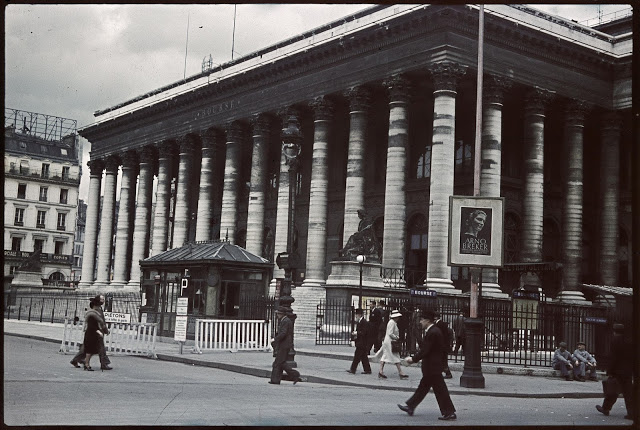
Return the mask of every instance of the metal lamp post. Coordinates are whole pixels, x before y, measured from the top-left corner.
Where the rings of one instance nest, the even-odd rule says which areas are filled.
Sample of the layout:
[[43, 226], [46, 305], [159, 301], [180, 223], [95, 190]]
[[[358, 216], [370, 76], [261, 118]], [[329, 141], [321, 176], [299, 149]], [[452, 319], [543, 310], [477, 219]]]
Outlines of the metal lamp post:
[[359, 264], [359, 295], [358, 308], [362, 310], [362, 283], [363, 269], [363, 265], [366, 260], [366, 256], [365, 256], [361, 254], [356, 257], [356, 260]]
[[[293, 240], [295, 225], [295, 204], [296, 182], [297, 171], [299, 164], [299, 157], [301, 150], [302, 135], [299, 127], [297, 118], [293, 115], [288, 115], [287, 124], [283, 127], [281, 136], [282, 140], [282, 152], [286, 159], [286, 163], [289, 167], [289, 190], [288, 213], [288, 231], [286, 252], [280, 252], [275, 260], [279, 268], [284, 270], [285, 274], [281, 289], [278, 305], [289, 308], [287, 315], [295, 325], [296, 316], [292, 311], [290, 307], [295, 300], [291, 295], [291, 289], [295, 274], [299, 266], [299, 259], [297, 254], [293, 249]], [[287, 360], [294, 367], [296, 367], [295, 359], [295, 350], [292, 345]]]

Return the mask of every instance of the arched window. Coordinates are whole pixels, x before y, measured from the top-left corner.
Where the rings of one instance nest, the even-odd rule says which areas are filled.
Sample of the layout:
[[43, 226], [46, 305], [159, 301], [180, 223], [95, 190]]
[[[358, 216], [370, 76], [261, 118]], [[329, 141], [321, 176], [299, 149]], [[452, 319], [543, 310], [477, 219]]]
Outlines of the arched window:
[[416, 161], [415, 175], [416, 179], [430, 178], [431, 174], [431, 154], [432, 148], [429, 144], [425, 149], [418, 157]]
[[54, 272], [49, 276], [49, 280], [56, 281], [64, 281], [65, 279], [65, 277], [63, 273], [59, 272]]

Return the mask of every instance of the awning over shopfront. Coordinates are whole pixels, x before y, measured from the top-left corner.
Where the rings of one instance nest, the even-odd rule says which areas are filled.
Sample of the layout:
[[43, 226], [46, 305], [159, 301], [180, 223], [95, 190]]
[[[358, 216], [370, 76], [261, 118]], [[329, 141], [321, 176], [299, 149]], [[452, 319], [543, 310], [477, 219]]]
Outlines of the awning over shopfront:
[[199, 242], [189, 243], [181, 247], [169, 250], [146, 259], [141, 262], [142, 267], [149, 266], [155, 266], [159, 263], [175, 264], [182, 265], [196, 263], [217, 263], [224, 262], [245, 265], [269, 266], [273, 264], [264, 258], [253, 254], [242, 248], [225, 241], [207, 241], [205, 242]]

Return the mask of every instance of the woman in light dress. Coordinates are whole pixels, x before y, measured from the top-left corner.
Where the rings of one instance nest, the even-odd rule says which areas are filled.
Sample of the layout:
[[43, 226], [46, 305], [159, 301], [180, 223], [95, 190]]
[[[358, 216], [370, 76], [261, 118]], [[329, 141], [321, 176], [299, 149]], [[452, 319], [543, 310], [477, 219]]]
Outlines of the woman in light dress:
[[401, 359], [399, 353], [392, 352], [391, 340], [399, 340], [399, 331], [397, 323], [398, 319], [403, 315], [397, 310], [393, 310], [390, 315], [390, 318], [386, 329], [386, 333], [381, 347], [375, 355], [370, 358], [370, 361], [375, 362], [380, 362], [380, 367], [378, 377], [385, 380], [387, 377], [384, 373], [384, 369], [385, 363], [395, 364], [398, 370], [398, 373], [401, 379], [408, 378], [408, 375], [404, 374], [401, 367]]

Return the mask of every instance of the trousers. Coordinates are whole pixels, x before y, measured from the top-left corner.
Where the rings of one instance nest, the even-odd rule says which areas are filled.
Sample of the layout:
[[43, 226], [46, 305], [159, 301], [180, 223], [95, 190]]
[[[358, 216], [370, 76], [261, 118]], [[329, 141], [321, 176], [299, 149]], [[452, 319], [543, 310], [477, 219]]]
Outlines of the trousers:
[[[630, 415], [632, 415], [633, 407], [633, 386], [632, 381], [630, 377], [623, 377], [615, 376], [618, 382], [623, 395], [627, 412]], [[609, 412], [617, 400], [618, 396], [617, 394], [615, 395], [605, 396], [602, 408]]]
[[368, 357], [368, 351], [371, 349], [364, 346], [356, 346], [353, 360], [351, 366], [350, 371], [355, 372], [360, 362], [362, 363], [363, 370], [366, 372], [371, 372], [370, 363]]
[[291, 365], [287, 363], [287, 359], [289, 352], [290, 348], [278, 348], [272, 367], [271, 377], [270, 379], [272, 383], [280, 383], [282, 378], [282, 374], [283, 370], [287, 373], [289, 377], [295, 378], [299, 378], [300, 374], [298, 371], [291, 367]]
[[455, 408], [452, 402], [445, 382], [441, 373], [439, 374], [433, 374], [423, 375], [419, 385], [416, 391], [406, 402], [407, 405], [414, 410], [422, 401], [426, 396], [432, 387], [441, 413], [444, 416], [455, 413]]

